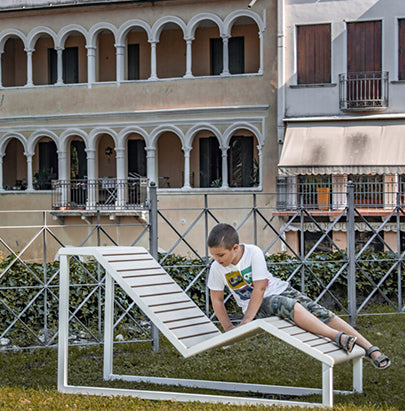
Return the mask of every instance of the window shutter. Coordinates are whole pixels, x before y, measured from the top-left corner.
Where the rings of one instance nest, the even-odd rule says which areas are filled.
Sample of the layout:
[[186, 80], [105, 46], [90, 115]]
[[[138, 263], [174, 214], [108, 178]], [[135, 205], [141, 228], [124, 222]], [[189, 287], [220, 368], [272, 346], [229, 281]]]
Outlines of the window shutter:
[[405, 19], [401, 19], [398, 21], [399, 37], [398, 62], [399, 63], [398, 70], [398, 80], [405, 80]]
[[330, 24], [320, 24], [318, 25], [307, 25], [297, 26], [297, 80], [298, 84], [308, 84], [331, 83], [331, 29]]

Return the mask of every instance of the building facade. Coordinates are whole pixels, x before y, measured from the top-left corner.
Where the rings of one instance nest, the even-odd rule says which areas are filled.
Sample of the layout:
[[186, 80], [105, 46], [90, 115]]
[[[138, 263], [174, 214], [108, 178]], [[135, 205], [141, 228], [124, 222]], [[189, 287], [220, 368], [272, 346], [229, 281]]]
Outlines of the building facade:
[[175, 209], [202, 193], [234, 193], [239, 196], [256, 192], [275, 192], [278, 159], [277, 124], [277, 0], [261, 0], [251, 9], [244, 0], [198, 2], [189, 0], [133, 1], [32, 1], [4, 1], [0, 8], [1, 98], [0, 113], [0, 206], [2, 210], [51, 210], [62, 224], [91, 218], [99, 211], [109, 222], [119, 215], [122, 222], [141, 216], [146, 193], [146, 181], [156, 181], [160, 206]]
[[[371, 223], [378, 227], [397, 205], [403, 205], [405, 160], [405, 3], [386, 0], [359, 0], [303, 1], [287, 0], [279, 8], [280, 37], [283, 42], [279, 63], [278, 138], [280, 143], [279, 214], [286, 221], [298, 206], [298, 202], [311, 209], [320, 226], [328, 227], [346, 203], [347, 181], [353, 181], [356, 206], [370, 217]], [[389, 220], [383, 229], [385, 245], [375, 245], [376, 249], [397, 248], [397, 225]], [[356, 235], [359, 244], [365, 243], [372, 233], [364, 222], [358, 222]], [[345, 223], [336, 225], [333, 234], [334, 243], [345, 248]], [[308, 222], [306, 236], [309, 244], [313, 244], [319, 234], [313, 222]], [[298, 244], [299, 229], [293, 225], [287, 234], [291, 243]], [[404, 242], [401, 234], [401, 249]]]

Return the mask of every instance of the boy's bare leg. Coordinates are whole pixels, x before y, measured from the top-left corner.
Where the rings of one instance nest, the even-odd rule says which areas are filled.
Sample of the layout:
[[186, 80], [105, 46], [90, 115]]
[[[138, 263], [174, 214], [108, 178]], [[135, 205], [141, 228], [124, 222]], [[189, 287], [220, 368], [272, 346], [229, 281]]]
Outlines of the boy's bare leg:
[[[343, 331], [345, 334], [352, 335], [357, 337], [357, 344], [366, 350], [370, 348], [373, 345], [349, 324], [338, 316], [335, 316], [331, 321], [326, 324], [324, 323], [308, 311], [300, 304], [296, 303], [294, 307], [294, 322], [302, 328], [313, 333], [329, 338], [334, 342], [339, 331]], [[371, 354], [373, 360], [377, 359], [381, 354], [381, 352], [377, 351]], [[385, 362], [381, 365], [384, 366]]]
[[[349, 324], [338, 316], [335, 316], [327, 325], [330, 327], [335, 329], [357, 337], [357, 344], [364, 349], [367, 350], [373, 345]], [[379, 351], [374, 351], [371, 355], [372, 360], [376, 360], [382, 353]], [[381, 363], [382, 368], [386, 363], [386, 361]]]
[[334, 341], [337, 335], [339, 330], [335, 329], [324, 323], [307, 310], [300, 304], [296, 303], [294, 307], [294, 320], [295, 324], [307, 331], [326, 337]]

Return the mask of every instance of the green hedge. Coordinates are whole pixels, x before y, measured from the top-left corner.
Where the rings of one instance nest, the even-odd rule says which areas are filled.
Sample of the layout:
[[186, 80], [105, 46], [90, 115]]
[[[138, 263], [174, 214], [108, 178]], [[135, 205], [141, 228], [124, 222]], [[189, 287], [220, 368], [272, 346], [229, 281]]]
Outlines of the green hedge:
[[[14, 258], [10, 256], [0, 261], [0, 316], [2, 320], [0, 335], [8, 328], [6, 336], [20, 345], [28, 346], [40, 343], [24, 324], [37, 333], [46, 326], [52, 332], [56, 332], [58, 319], [59, 263], [55, 262], [44, 265], [17, 261], [4, 272]], [[339, 304], [345, 306], [347, 293], [347, 269], [343, 268], [346, 263], [346, 255], [337, 253], [317, 253], [312, 255], [310, 259], [303, 264], [297, 259], [285, 253], [279, 253], [267, 257], [267, 262], [270, 272], [283, 279], [289, 279], [293, 286], [299, 289], [303, 275], [305, 286], [305, 292], [313, 298], [318, 297], [326, 285], [335, 278], [330, 290], [334, 297], [327, 293], [321, 302], [333, 309], [339, 308]], [[71, 257], [70, 266], [71, 277], [70, 302], [73, 310], [79, 309], [71, 323], [72, 332], [80, 332], [88, 338], [90, 334], [85, 327], [97, 334], [100, 307], [104, 302], [104, 294], [101, 289], [102, 280], [104, 273], [94, 261], [84, 263]], [[199, 260], [173, 255], [166, 256], [160, 255], [159, 257], [167, 271], [179, 284], [184, 289], [201, 273], [200, 277], [189, 290], [189, 294], [204, 311], [206, 304], [206, 292], [205, 283], [207, 268], [205, 264]], [[389, 253], [366, 254], [357, 262], [356, 281], [358, 302], [364, 300], [373, 290], [372, 282], [377, 284], [393, 265], [396, 257]], [[398, 294], [398, 269], [394, 269], [379, 289], [396, 303]], [[118, 319], [131, 302], [121, 289], [117, 287], [116, 294], [115, 314]], [[380, 293], [375, 293], [371, 303], [380, 303], [385, 301]], [[228, 311], [237, 311], [233, 300], [228, 303]], [[139, 329], [132, 332], [138, 337], [144, 333]], [[402, 284], [405, 284], [404, 267], [402, 263]], [[124, 319], [121, 324], [128, 325], [131, 321]], [[137, 318], [142, 314], [135, 311]], [[19, 314], [20, 320], [14, 321]], [[336, 276], [341, 268], [342, 272]], [[35, 298], [34, 303], [29, 304]]]

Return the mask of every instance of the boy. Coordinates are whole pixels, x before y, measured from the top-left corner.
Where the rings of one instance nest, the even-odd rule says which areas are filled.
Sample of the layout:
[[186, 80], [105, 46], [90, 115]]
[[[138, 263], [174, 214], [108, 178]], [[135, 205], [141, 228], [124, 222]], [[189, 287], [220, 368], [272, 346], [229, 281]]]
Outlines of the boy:
[[377, 369], [387, 369], [391, 363], [388, 357], [382, 353], [346, 322], [324, 307], [316, 303], [305, 295], [292, 288], [289, 283], [278, 278], [269, 273], [263, 253], [256, 245], [240, 244], [238, 234], [234, 228], [227, 224], [218, 224], [211, 231], [207, 241], [210, 252], [215, 260], [211, 267], [208, 282], [213, 307], [216, 315], [225, 331], [230, 331], [234, 327], [226, 311], [224, 303], [224, 287], [228, 287], [244, 314], [239, 326], [247, 323], [255, 319], [276, 315], [280, 317], [289, 319], [302, 328], [313, 333], [326, 337], [336, 342], [338, 346], [351, 353], [356, 343], [366, 350], [366, 355]]

